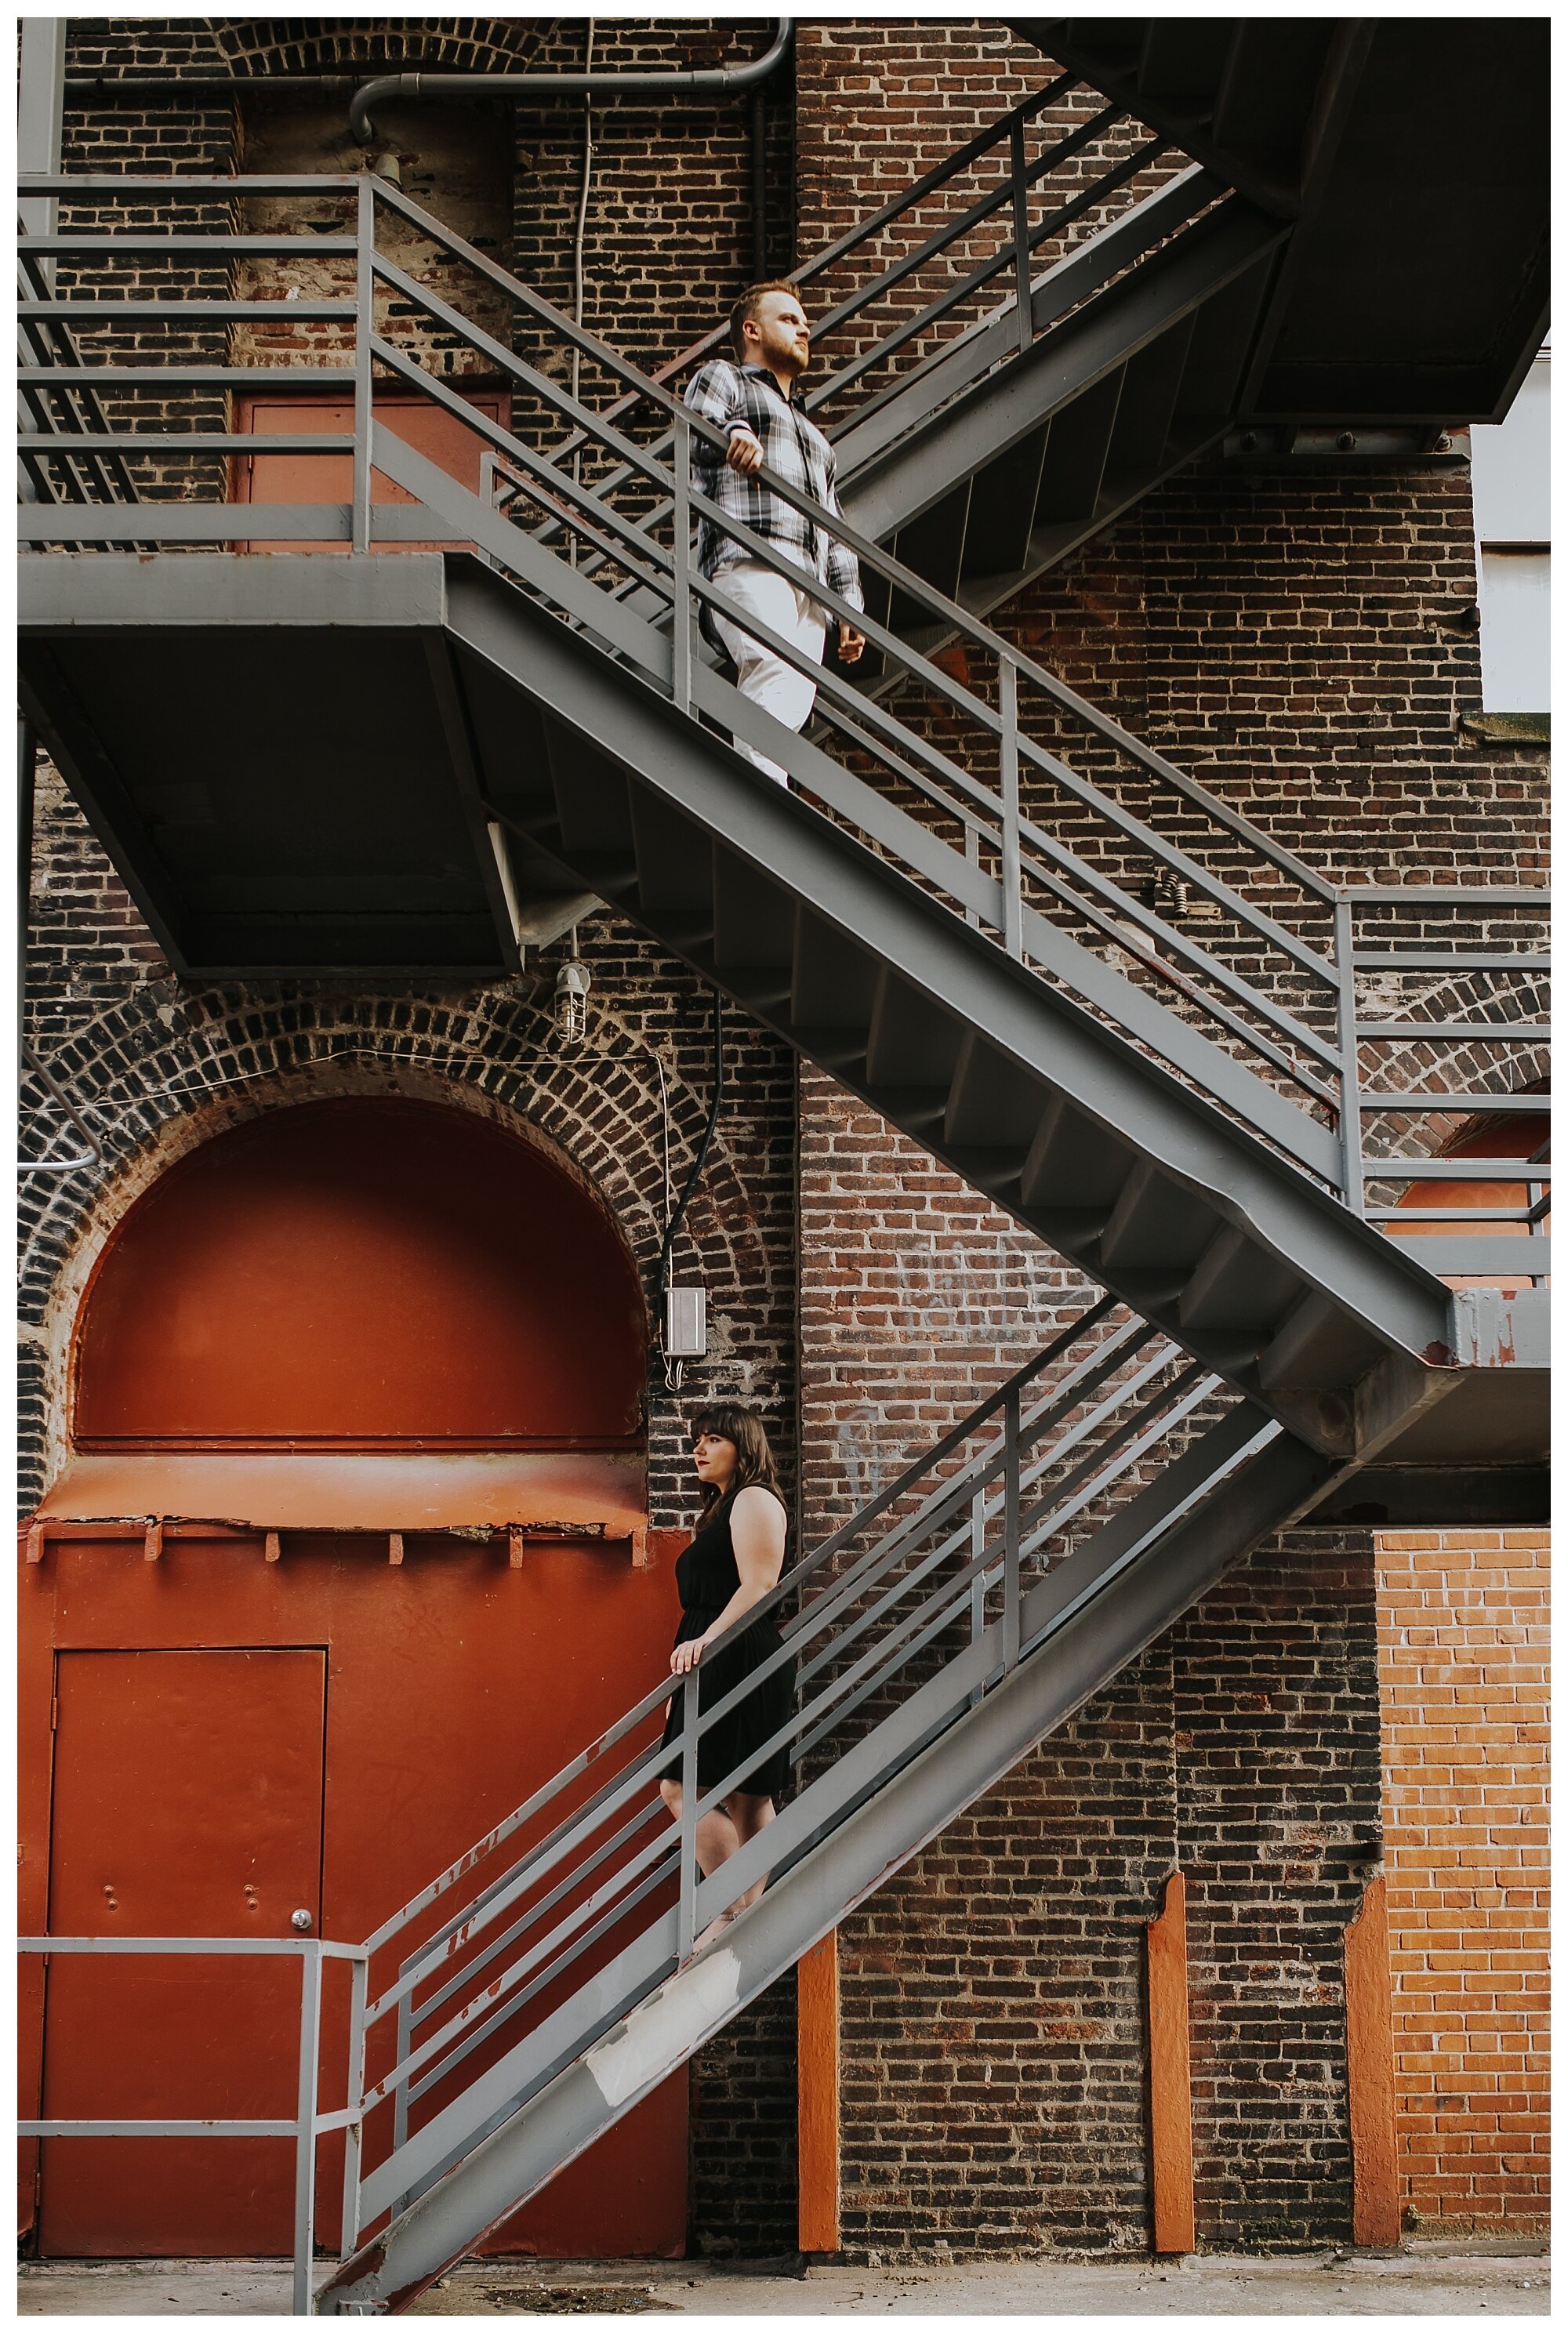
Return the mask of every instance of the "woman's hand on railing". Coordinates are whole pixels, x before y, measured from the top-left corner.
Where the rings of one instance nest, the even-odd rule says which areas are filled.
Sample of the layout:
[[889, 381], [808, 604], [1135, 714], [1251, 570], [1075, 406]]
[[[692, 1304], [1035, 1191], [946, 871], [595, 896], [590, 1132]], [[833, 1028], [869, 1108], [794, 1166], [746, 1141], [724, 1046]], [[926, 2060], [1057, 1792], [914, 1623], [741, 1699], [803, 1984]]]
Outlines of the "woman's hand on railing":
[[671, 1654], [670, 1670], [673, 1674], [680, 1675], [695, 1670], [700, 1662], [707, 1646], [707, 1635], [696, 1640], [679, 1644]]

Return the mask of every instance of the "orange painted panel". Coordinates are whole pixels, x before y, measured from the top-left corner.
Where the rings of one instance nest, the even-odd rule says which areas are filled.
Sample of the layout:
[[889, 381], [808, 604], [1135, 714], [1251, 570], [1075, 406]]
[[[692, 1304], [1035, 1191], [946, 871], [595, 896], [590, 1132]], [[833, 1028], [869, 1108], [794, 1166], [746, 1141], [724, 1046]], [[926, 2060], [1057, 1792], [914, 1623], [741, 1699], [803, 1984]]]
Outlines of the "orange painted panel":
[[[351, 456], [261, 451], [233, 460], [233, 494], [236, 502], [342, 505], [352, 499], [352, 464]], [[481, 460], [489, 442], [432, 398], [382, 392], [373, 399], [375, 420], [472, 492], [480, 488]], [[235, 429], [252, 435], [306, 432], [351, 433], [355, 421], [352, 400], [281, 394], [241, 400]], [[505, 425], [511, 403], [504, 392], [466, 393], [475, 411]], [[372, 503], [408, 505], [416, 500], [379, 471], [372, 471]], [[259, 540], [250, 549], [280, 551], [314, 549], [303, 541]], [[410, 542], [380, 545], [382, 550], [414, 550], [432, 547]]]
[[1190, 2068], [1186, 1879], [1178, 1870], [1167, 1879], [1161, 1914], [1146, 1925], [1154, 2246], [1158, 2253], [1190, 2253], [1195, 2247], [1195, 2204]]
[[[263, 1537], [166, 1537], [158, 1562], [144, 1562], [141, 1536], [50, 1541], [44, 1562], [24, 1572], [28, 1642], [55, 1632], [74, 1650], [318, 1642], [329, 1651], [321, 1920], [330, 1938], [360, 1940], [663, 1676], [678, 1608], [668, 1568], [634, 1569], [629, 1544], [529, 1542], [514, 1570], [504, 1536], [485, 1544], [410, 1533], [402, 1567], [387, 1565], [386, 1539], [300, 1532], [284, 1537], [280, 1559], [266, 1562]], [[491, 2239], [490, 2249], [552, 2255], [680, 2256], [686, 2236], [686, 2085], [683, 2074], [665, 2085]], [[323, 2025], [323, 2104], [340, 2103], [347, 2048], [344, 1978], [329, 1970]], [[335, 2245], [342, 2147], [326, 2139], [318, 2160], [322, 2239]], [[371, 2077], [388, 2068], [394, 2034], [390, 2023], [372, 2035]], [[141, 2251], [174, 2249], [151, 2208]], [[520, 1836], [466, 1883], [481, 1882], [523, 1849]], [[398, 1941], [372, 1979], [381, 1988], [408, 1944]], [[415, 2112], [422, 2119], [442, 2099], [434, 2091]], [[48, 1702], [35, 1668], [29, 1697]], [[441, 1903], [428, 1916], [433, 1929], [449, 1910]], [[227, 2247], [248, 2249], [242, 2228]]]
[[799, 2246], [802, 2252], [836, 2252], [839, 2247], [840, 2175], [839, 2099], [839, 1993], [838, 1935], [834, 1929], [798, 1961], [798, 2074]]
[[74, 1430], [79, 1443], [444, 1444], [479, 1448], [620, 1442], [636, 1436], [640, 1422], [647, 1318], [635, 1269], [612, 1220], [588, 1189], [542, 1152], [472, 1114], [401, 1100], [349, 1099], [282, 1109], [225, 1134], [177, 1163], [132, 1208], [99, 1264], [84, 1304], [75, 1355]]
[[1357, 1915], [1345, 1929], [1345, 1961], [1348, 2090], [1353, 2174], [1353, 2241], [1363, 2246], [1393, 2246], [1401, 2240], [1401, 2209], [1395, 2123], [1392, 1990], [1385, 1879], [1379, 1874], [1368, 1882]]
[[[1395, 1209], [1460, 1207], [1497, 1209], [1495, 1221], [1427, 1221], [1408, 1232], [1419, 1238], [1463, 1237], [1469, 1238], [1517, 1237], [1550, 1232], [1549, 1213], [1533, 1229], [1525, 1215], [1536, 1195], [1525, 1184], [1498, 1178], [1488, 1180], [1422, 1181], [1411, 1185], [1400, 1197]], [[1479, 1118], [1479, 1125], [1445, 1150], [1451, 1158], [1526, 1159], [1543, 1149], [1550, 1136], [1550, 1117], [1545, 1113]], [[1496, 1274], [1444, 1278], [1452, 1287], [1498, 1287], [1506, 1296], [1529, 1286], [1527, 1277]], [[1396, 1217], [1384, 1223], [1385, 1233], [1400, 1232]]]
[[[184, 1651], [65, 1651], [60, 1654], [48, 1929], [55, 1934], [288, 1936], [293, 1910], [306, 1909], [319, 1931], [325, 1659], [320, 1650]], [[299, 1963], [277, 1959], [60, 1957], [51, 1960], [44, 2083], [45, 2118], [229, 2118], [292, 2117], [297, 2090]], [[286, 2251], [291, 2246], [293, 2157], [291, 2140], [64, 2140], [44, 2144], [40, 2247], [46, 2256], [100, 2256], [148, 2250], [194, 2256]]]

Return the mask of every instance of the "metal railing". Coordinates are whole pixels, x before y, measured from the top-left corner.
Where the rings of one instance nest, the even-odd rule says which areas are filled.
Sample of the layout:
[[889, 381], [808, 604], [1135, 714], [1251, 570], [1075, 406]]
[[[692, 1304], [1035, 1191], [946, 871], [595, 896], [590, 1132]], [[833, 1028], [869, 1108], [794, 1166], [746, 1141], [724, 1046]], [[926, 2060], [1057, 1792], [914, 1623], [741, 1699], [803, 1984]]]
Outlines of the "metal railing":
[[351, 1962], [355, 2006], [363, 2005], [366, 1953], [362, 1948], [313, 1938], [99, 1938], [43, 1935], [19, 1938], [20, 1953], [46, 1959], [63, 1956], [297, 1958], [301, 1963], [301, 1997], [296, 2109], [293, 2117], [228, 2118], [25, 2118], [17, 2123], [19, 2137], [32, 2139], [193, 2137], [214, 2141], [237, 2138], [293, 2138], [294, 2147], [293, 2313], [310, 2315], [314, 2248], [316, 2146], [320, 2137], [352, 2125], [349, 2111], [319, 2111], [323, 1963], [332, 1958]]
[[[666, 1678], [362, 1942], [25, 1937], [25, 1954], [295, 1956], [303, 1959], [298, 2105], [293, 2119], [25, 2121], [25, 2137], [283, 2137], [296, 2144], [294, 2309], [311, 2314], [317, 2138], [343, 2131], [342, 2257], [449, 2170], [694, 1955], [702, 1930], [739, 1896], [788, 1874], [858, 1811], [865, 1800], [993, 1691], [1282, 1431], [1116, 1301], [1102, 1297], [829, 1536], [708, 1651], [695, 1675]], [[696, 1868], [697, 1825], [740, 1780], [787, 1748], [799, 1786], [770, 1826], [705, 1880]], [[700, 1744], [774, 1671], [794, 1684], [790, 1718], [729, 1775], [713, 1778]], [[348, 1961], [352, 1986], [342, 2106], [318, 2110], [323, 1962]], [[703, 1702], [706, 1668], [764, 1617], [778, 1628], [778, 1651], [726, 1695]], [[658, 1780], [672, 1763], [683, 1787], [680, 1819], [670, 1816]], [[679, 1734], [661, 1745], [667, 1701], [680, 1699]]]
[[[318, 179], [28, 180], [26, 192], [94, 209], [94, 225], [23, 239], [24, 261], [95, 272], [92, 298], [70, 287], [28, 304], [28, 325], [133, 335], [132, 363], [72, 357], [23, 367], [23, 391], [92, 392], [97, 454], [155, 470], [132, 515], [110, 503], [24, 509], [23, 540], [55, 545], [303, 543], [357, 551], [432, 540], [472, 547], [536, 603], [596, 640], [624, 670], [778, 761], [818, 809], [1363, 1215], [1397, 1230], [1439, 1273], [1541, 1280], [1548, 1165], [1519, 1164], [1520, 1205], [1495, 1192], [1508, 1162], [1452, 1152], [1480, 1097], [1501, 1112], [1540, 1072], [1546, 1027], [1534, 1019], [1545, 897], [1535, 887], [1344, 886], [1325, 877], [898, 560], [767, 471], [757, 475], [814, 530], [857, 553], [868, 607], [864, 615], [711, 500], [721, 434], [385, 183], [363, 176]], [[818, 666], [749, 615], [744, 628], [818, 685], [812, 734], [789, 734], [726, 684], [703, 642], [702, 614], [744, 614], [693, 560], [691, 530], [701, 521], [808, 588], [829, 617], [858, 625], [870, 645], [863, 669]], [[338, 501], [302, 506], [198, 501], [203, 464], [271, 452], [336, 460]], [[286, 390], [328, 394], [352, 409], [352, 428], [281, 432], [170, 428], [180, 400]], [[417, 396], [471, 435], [480, 493], [418, 453], [396, 430], [392, 395]], [[178, 271], [223, 259], [272, 269], [265, 300], [185, 299]], [[270, 204], [266, 234], [153, 228], [162, 206], [198, 208], [222, 193], [233, 205]], [[160, 331], [188, 332], [198, 316], [240, 339], [227, 354], [267, 362], [158, 363]], [[507, 386], [509, 420], [482, 414], [461, 394], [464, 367]], [[1427, 1216], [1405, 1189], [1434, 1179], [1477, 1197]], [[23, 463], [48, 463], [62, 436], [24, 432]], [[458, 302], [470, 305], [511, 315], [509, 341], [472, 322]], [[575, 360], [603, 399], [598, 409], [563, 385]], [[312, 226], [284, 231], [274, 217], [309, 193]], [[137, 272], [134, 301], [104, 298], [121, 263]], [[314, 365], [264, 337], [315, 335]], [[412, 500], [402, 506], [372, 501], [377, 472]], [[125, 210], [135, 231], [106, 234], [99, 222]], [[323, 226], [332, 207], [348, 214], [342, 235]], [[503, 471], [507, 511], [491, 490]]]
[[[345, 2256], [378, 2221], [422, 2194], [692, 1956], [706, 1926], [749, 1889], [789, 1874], [942, 1729], [968, 1710], [1246, 1458], [1282, 1433], [1117, 1303], [1100, 1300], [821, 1544], [709, 1651], [694, 1676], [667, 1678], [367, 1939], [366, 1957], [391, 1964], [350, 2038], [350, 2091], [360, 2136], [392, 2113], [386, 2143], [345, 2181]], [[770, 1826], [705, 1880], [695, 1865], [698, 1824], [746, 1776], [788, 1747], [800, 1783]], [[795, 1711], [772, 1737], [716, 1779], [700, 1743], [775, 1671], [793, 1679]], [[734, 1689], [703, 1705], [704, 1670], [765, 1616], [779, 1628], [779, 1649]], [[1148, 1508], [1110, 1555], [1096, 1534], [1142, 1494]], [[681, 1811], [672, 1819], [658, 1787], [667, 1767], [679, 1770]], [[680, 1700], [679, 1736], [662, 1744], [666, 1704]], [[1048, 1587], [1049, 1619], [1030, 1605]]]

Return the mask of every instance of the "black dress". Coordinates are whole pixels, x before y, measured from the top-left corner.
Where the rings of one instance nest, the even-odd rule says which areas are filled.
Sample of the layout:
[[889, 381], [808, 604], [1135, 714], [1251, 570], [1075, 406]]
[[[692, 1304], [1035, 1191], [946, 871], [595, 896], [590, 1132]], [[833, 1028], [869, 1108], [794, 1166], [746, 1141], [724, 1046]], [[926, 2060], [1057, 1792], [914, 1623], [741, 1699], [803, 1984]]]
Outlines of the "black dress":
[[[710, 1628], [740, 1585], [730, 1526], [734, 1495], [725, 1496], [676, 1562], [677, 1589], [683, 1606], [676, 1643], [695, 1640]], [[794, 1704], [793, 1660], [777, 1668], [699, 1740], [699, 1788], [719, 1787], [750, 1755], [787, 1725]], [[770, 1611], [746, 1624], [718, 1655], [705, 1658], [700, 1667], [699, 1716], [705, 1716], [753, 1670], [782, 1647]], [[792, 1771], [788, 1743], [766, 1756], [751, 1774], [735, 1784], [750, 1795], [777, 1797], [789, 1786]], [[680, 1750], [684, 1686], [674, 1693], [662, 1743]], [[660, 1776], [680, 1781], [681, 1766], [679, 1751]]]

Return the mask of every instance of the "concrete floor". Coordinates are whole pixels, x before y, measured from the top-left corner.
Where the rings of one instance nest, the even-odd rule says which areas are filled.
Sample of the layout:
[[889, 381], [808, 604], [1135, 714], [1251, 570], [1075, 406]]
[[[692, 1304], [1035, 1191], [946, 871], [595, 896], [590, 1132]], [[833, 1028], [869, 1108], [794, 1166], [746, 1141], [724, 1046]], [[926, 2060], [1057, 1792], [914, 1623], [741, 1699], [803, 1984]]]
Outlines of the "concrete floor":
[[[1094, 2265], [1061, 2260], [939, 2266], [751, 2268], [706, 2261], [554, 2264], [493, 2260], [465, 2263], [415, 2305], [412, 2315], [497, 2315], [525, 2314], [678, 2313], [702, 2316], [888, 2315], [1548, 2315], [1548, 2260], [1541, 2248], [1416, 2243], [1390, 2256], [1334, 2251], [1277, 2260], [1208, 2255], [1173, 2263]], [[289, 2272], [276, 2261], [71, 2262], [24, 2263], [19, 2275], [18, 2311], [21, 2315], [273, 2315], [289, 2312]]]

